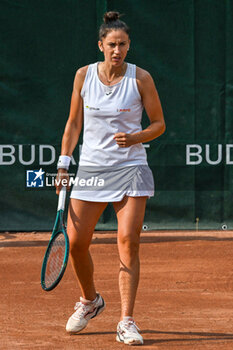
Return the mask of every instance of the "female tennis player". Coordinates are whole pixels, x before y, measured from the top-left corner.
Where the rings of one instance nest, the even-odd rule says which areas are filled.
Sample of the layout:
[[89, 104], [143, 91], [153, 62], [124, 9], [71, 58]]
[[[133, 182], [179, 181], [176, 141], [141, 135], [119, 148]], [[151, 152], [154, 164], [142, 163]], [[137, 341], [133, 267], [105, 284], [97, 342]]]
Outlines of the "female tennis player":
[[[102, 312], [105, 307], [104, 299], [96, 291], [93, 279], [93, 264], [89, 249], [95, 227], [108, 202], [112, 202], [116, 213], [118, 224], [118, 245], [120, 265], [119, 276], [119, 287], [121, 299], [121, 317], [117, 327], [117, 341], [127, 344], [143, 344], [143, 340], [133, 319], [133, 312], [139, 279], [139, 246], [140, 234], [143, 222], [147, 198], [154, 195], [154, 185], [152, 173], [148, 166], [146, 153], [142, 143], [150, 141], [160, 136], [165, 130], [165, 124], [159, 98], [151, 75], [145, 70], [125, 61], [130, 46], [129, 29], [127, 25], [119, 19], [119, 13], [110, 11], [104, 14], [104, 23], [100, 26], [98, 46], [104, 55], [104, 61], [88, 65], [78, 69], [74, 81], [70, 112], [63, 136], [61, 154], [58, 163], [58, 176], [60, 180], [68, 177], [67, 172], [73, 150], [77, 144], [82, 127], [84, 127], [83, 134], [83, 141], [76, 181], [71, 192], [67, 227], [70, 243], [70, 249], [72, 264], [80, 285], [82, 295], [76, 304], [75, 311], [68, 321], [66, 327], [67, 332], [74, 333], [79, 332], [87, 326], [88, 321]], [[143, 107], [146, 111], [150, 122], [148, 127], [142, 130], [141, 121]], [[59, 185], [56, 192], [60, 191]]]

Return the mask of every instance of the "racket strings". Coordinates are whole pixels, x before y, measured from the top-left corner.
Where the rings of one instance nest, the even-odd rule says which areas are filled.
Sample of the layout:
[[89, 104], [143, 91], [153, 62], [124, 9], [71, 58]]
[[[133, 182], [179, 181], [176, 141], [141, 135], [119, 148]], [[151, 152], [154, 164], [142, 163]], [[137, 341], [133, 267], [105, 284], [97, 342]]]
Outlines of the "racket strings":
[[66, 244], [64, 235], [61, 233], [56, 236], [51, 245], [49, 252], [48, 251], [47, 264], [45, 274], [45, 286], [48, 288], [56, 281], [62, 270], [64, 264], [64, 260], [66, 251]]

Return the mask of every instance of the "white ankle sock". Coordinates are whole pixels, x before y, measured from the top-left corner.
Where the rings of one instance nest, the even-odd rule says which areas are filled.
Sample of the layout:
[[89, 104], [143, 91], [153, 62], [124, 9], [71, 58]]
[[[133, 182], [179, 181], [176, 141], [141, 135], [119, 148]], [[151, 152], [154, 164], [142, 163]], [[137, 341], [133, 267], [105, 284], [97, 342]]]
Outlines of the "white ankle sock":
[[131, 316], [124, 316], [123, 318], [123, 322], [133, 321], [133, 317]]
[[82, 297], [80, 297], [80, 301], [85, 304], [95, 303], [97, 300], [98, 296], [97, 295], [95, 299], [91, 301], [92, 300], [88, 300]]

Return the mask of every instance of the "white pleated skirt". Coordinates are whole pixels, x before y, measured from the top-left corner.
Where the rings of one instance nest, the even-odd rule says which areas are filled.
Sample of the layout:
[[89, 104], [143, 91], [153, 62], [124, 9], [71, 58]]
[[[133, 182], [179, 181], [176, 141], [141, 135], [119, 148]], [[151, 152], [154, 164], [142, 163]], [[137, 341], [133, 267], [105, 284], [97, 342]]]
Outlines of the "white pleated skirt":
[[133, 165], [135, 166], [113, 167], [93, 167], [87, 166], [79, 167], [75, 178], [70, 197], [71, 198], [95, 202], [118, 202], [122, 200], [124, 196], [138, 197], [143, 196], [151, 197], [154, 196], [154, 181], [152, 172], [148, 165]]

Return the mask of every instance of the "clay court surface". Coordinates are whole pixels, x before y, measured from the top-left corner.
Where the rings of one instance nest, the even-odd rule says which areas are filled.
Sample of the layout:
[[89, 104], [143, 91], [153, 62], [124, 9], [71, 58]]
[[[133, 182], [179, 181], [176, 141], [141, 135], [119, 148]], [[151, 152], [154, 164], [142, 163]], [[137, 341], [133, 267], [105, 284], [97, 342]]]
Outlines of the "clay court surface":
[[[233, 349], [233, 231], [179, 232], [152, 232], [142, 233], [140, 253], [141, 259], [141, 276], [134, 316], [146, 343], [140, 349], [182, 350], [211, 349], [222, 350]], [[50, 292], [44, 292], [40, 285], [40, 273], [42, 260], [50, 235], [46, 233], [0, 233], [0, 249], [1, 273], [0, 277], [1, 293], [0, 316], [0, 350], [31, 349], [43, 349], [86, 350], [90, 349], [103, 350], [127, 349], [128, 346], [115, 342], [115, 333], [120, 311], [120, 303], [117, 278], [118, 272], [118, 255], [116, 241], [116, 233], [98, 233], [94, 235], [91, 250], [95, 264], [96, 289], [103, 295], [107, 305], [106, 310], [98, 317], [92, 320], [81, 334], [69, 336], [65, 331], [66, 321], [73, 311], [74, 303], [79, 300], [80, 291], [74, 278], [70, 262], [62, 280], [56, 289]]]

